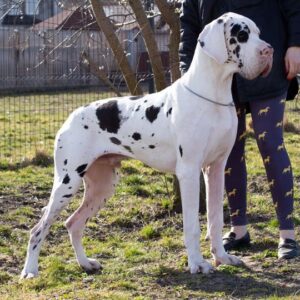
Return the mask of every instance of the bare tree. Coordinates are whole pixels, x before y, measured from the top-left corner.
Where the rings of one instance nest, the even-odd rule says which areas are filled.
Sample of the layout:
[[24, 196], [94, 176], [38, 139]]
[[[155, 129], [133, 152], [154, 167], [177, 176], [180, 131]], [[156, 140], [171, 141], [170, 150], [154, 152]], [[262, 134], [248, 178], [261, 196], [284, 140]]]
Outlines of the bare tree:
[[[178, 15], [176, 13], [177, 5], [176, 7], [177, 2], [176, 0], [171, 2], [171, 3], [165, 0], [154, 0], [161, 13], [163, 18], [169, 26], [170, 30], [169, 55], [170, 68], [171, 74], [171, 78], [172, 82], [176, 81], [181, 75], [179, 68], [179, 58], [178, 54], [179, 50], [180, 32], [180, 27]], [[181, 200], [179, 183], [176, 176], [174, 174], [173, 181], [173, 193], [174, 197], [173, 210], [177, 212], [182, 212]]]
[[83, 65], [87, 67], [92, 74], [96, 76], [101, 80], [118, 96], [122, 96], [121, 94], [115, 86], [109, 79], [107, 76], [106, 72], [100, 67], [96, 64], [86, 51], [82, 51], [81, 56], [81, 58]]
[[[141, 88], [138, 83], [135, 71], [131, 66], [128, 59], [129, 54], [123, 46], [123, 41], [118, 36], [118, 32], [125, 26], [137, 23], [139, 30], [135, 38], [142, 36], [149, 58], [157, 91], [164, 89], [167, 85], [165, 74], [165, 70], [163, 65], [160, 51], [155, 37], [155, 33], [150, 23], [150, 18], [160, 18], [163, 24], [167, 24], [170, 30], [169, 45], [169, 58], [171, 78], [172, 83], [180, 77], [178, 51], [180, 31], [178, 13], [178, 8], [180, 5], [180, 0], [85, 0], [61, 0], [60, 2], [62, 9], [70, 11], [81, 9], [83, 13], [83, 17], [87, 20], [82, 22], [82, 26], [68, 35], [60, 42], [56, 42], [55, 36], [62, 31], [63, 26], [48, 34], [45, 34], [45, 39], [49, 40], [49, 47], [43, 49], [44, 56], [37, 67], [47, 63], [47, 61], [54, 62], [59, 56], [55, 52], [59, 53], [59, 49], [71, 47], [82, 34], [88, 32], [90, 24], [97, 23], [100, 28], [94, 30], [101, 30], [106, 39], [109, 46], [107, 52], [112, 51], [116, 62], [122, 74], [130, 93], [134, 95], [139, 95], [143, 93]], [[120, 92], [110, 80], [104, 67], [105, 62], [99, 63], [98, 59], [93, 58], [92, 52], [88, 45], [81, 51], [79, 64], [84, 67], [108, 86], [115, 93], [119, 96]], [[104, 7], [117, 4], [122, 5], [124, 9], [121, 13], [114, 11], [110, 15], [105, 13]], [[175, 197], [178, 207], [181, 206], [180, 201], [179, 187], [174, 179], [174, 185]], [[145, 10], [145, 3], [149, 1], [156, 4], [156, 8], [150, 11]], [[24, 0], [18, 0], [18, 5], [24, 4]], [[67, 18], [64, 23], [68, 22]], [[91, 9], [94, 13], [90, 13]], [[133, 43], [133, 41], [125, 41]]]
[[132, 95], [141, 95], [142, 91], [137, 82], [136, 77], [127, 59], [126, 55], [122, 46], [116, 35], [114, 27], [107, 17], [104, 11], [102, 1], [98, 0], [91, 0], [92, 8], [97, 22], [99, 26], [103, 32], [113, 52], [116, 60], [123, 75], [127, 85]]
[[132, 9], [135, 15], [136, 19], [138, 23], [147, 49], [153, 72], [154, 76], [155, 85], [158, 92], [166, 87], [166, 83], [164, 74], [164, 70], [159, 50], [155, 38], [154, 33], [151, 27], [148, 19], [146, 15], [145, 10], [140, 0], [127, 0]]
[[172, 1], [171, 3], [166, 0], [154, 0], [161, 13], [164, 19], [170, 28], [170, 33], [169, 52], [170, 70], [171, 72], [172, 82], [176, 81], [181, 76], [179, 68], [179, 58], [178, 54], [180, 37], [180, 27], [177, 9], [178, 6], [177, 1]]

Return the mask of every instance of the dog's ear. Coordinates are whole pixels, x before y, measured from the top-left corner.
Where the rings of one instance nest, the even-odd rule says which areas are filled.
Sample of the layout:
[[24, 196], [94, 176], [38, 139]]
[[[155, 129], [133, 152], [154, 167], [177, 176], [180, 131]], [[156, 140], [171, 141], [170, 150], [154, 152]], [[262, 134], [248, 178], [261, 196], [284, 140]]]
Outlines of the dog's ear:
[[215, 20], [204, 27], [203, 31], [199, 34], [199, 41], [202, 48], [205, 53], [216, 61], [220, 64], [224, 64], [228, 58], [228, 53], [226, 45], [225, 36], [225, 20], [222, 18], [218, 18], [220, 19]]

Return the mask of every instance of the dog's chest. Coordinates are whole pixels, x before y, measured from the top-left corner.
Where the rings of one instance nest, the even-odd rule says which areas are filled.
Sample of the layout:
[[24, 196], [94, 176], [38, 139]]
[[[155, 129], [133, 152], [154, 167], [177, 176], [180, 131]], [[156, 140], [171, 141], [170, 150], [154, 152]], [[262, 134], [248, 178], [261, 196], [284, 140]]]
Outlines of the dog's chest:
[[203, 146], [204, 152], [204, 164], [209, 165], [210, 163], [215, 161], [222, 157], [231, 150], [232, 146], [233, 146], [236, 135], [237, 125], [237, 119], [235, 110], [232, 108], [218, 115], [214, 118], [212, 118], [212, 121], [208, 127], [208, 135], [207, 144]]

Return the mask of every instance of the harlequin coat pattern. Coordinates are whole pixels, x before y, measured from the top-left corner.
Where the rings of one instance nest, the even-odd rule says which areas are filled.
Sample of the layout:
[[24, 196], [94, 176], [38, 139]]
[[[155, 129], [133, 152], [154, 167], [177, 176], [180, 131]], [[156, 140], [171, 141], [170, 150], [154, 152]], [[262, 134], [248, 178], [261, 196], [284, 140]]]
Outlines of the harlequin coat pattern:
[[237, 124], [236, 110], [232, 104], [231, 85], [233, 74], [237, 72], [246, 78], [251, 79], [261, 75], [266, 76], [271, 70], [273, 49], [259, 38], [259, 30], [251, 20], [237, 14], [229, 13], [207, 25], [199, 36], [199, 40], [190, 69], [183, 77], [161, 92], [141, 97], [122, 97], [93, 102], [74, 111], [59, 130], [56, 137], [54, 158], [55, 170], [53, 187], [49, 202], [39, 222], [31, 231], [25, 264], [21, 277], [26, 278], [37, 276], [39, 252], [50, 227], [61, 211], [71, 200], [83, 181], [85, 192], [81, 206], [69, 217], [66, 224], [78, 263], [87, 271], [98, 270], [101, 266], [99, 262], [86, 256], [81, 240], [86, 223], [104, 206], [107, 199], [113, 195], [115, 186], [118, 181], [118, 168], [122, 159], [129, 157], [137, 159], [159, 170], [176, 174], [180, 183], [183, 211], [184, 242], [187, 250], [189, 268], [191, 273], [212, 271], [212, 265], [202, 257], [199, 245], [200, 230], [198, 216], [199, 175], [203, 167], [207, 187], [208, 209], [208, 232], [211, 242], [211, 252], [216, 263], [237, 265], [241, 262], [238, 258], [225, 252], [222, 241], [224, 172], [226, 161], [235, 140]]

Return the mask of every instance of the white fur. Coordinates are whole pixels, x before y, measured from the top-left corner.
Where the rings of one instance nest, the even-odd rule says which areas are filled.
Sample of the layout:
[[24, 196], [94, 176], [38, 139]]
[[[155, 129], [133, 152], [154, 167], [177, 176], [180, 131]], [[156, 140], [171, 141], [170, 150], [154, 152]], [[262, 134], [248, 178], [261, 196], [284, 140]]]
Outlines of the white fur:
[[[27, 258], [21, 277], [28, 278], [36, 276], [38, 272], [38, 257], [42, 242], [46, 236], [51, 224], [77, 191], [82, 181], [81, 175], [86, 171], [84, 175], [85, 194], [82, 204], [66, 223], [78, 262], [87, 271], [98, 270], [101, 266], [97, 261], [86, 257], [81, 241], [84, 228], [88, 219], [95, 215], [113, 193], [118, 179], [117, 169], [123, 157], [132, 157], [160, 170], [176, 174], [180, 184], [183, 212], [184, 240], [188, 256], [188, 263], [191, 273], [201, 272], [206, 273], [212, 271], [212, 266], [204, 260], [199, 247], [200, 230], [198, 217], [199, 199], [199, 179], [201, 167], [204, 171], [207, 188], [208, 210], [208, 232], [211, 242], [211, 250], [216, 263], [231, 264], [236, 265], [240, 263], [239, 259], [226, 253], [222, 245], [224, 172], [225, 164], [236, 137], [237, 121], [235, 108], [231, 106], [222, 106], [208, 102], [188, 91], [184, 86], [203, 96], [224, 104], [232, 101], [231, 88], [232, 76], [236, 72], [258, 76], [270, 61], [262, 57], [261, 50], [268, 45], [258, 38], [258, 30], [253, 22], [241, 16], [230, 13], [222, 17], [223, 23], [214, 22], [205, 28], [200, 38], [207, 46], [202, 49], [198, 43], [190, 69], [182, 78], [161, 92], [145, 96], [136, 100], [131, 100], [127, 97], [117, 98], [115, 103], [119, 112], [120, 128], [114, 132], [99, 127], [108, 121], [99, 120], [95, 112], [112, 103], [112, 99], [94, 102], [73, 112], [58, 132], [55, 144], [55, 177], [50, 200], [39, 223], [32, 229], [28, 246]], [[245, 22], [251, 30], [249, 40], [241, 46], [240, 57], [244, 67], [238, 67], [238, 59], [225, 63], [229, 49], [228, 38], [231, 22], [236, 23]], [[159, 111], [154, 120], [148, 120], [146, 111], [152, 113], [151, 107]], [[217, 44], [215, 50], [212, 43], [214, 40], [221, 41], [222, 47]], [[140, 140], [137, 135], [133, 139], [134, 133], [140, 134]]]

